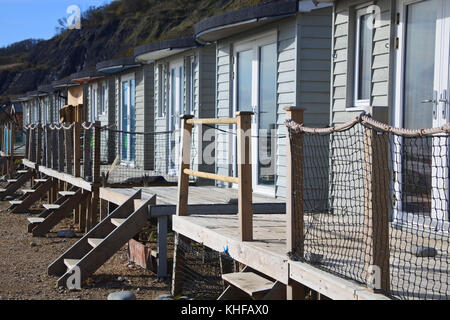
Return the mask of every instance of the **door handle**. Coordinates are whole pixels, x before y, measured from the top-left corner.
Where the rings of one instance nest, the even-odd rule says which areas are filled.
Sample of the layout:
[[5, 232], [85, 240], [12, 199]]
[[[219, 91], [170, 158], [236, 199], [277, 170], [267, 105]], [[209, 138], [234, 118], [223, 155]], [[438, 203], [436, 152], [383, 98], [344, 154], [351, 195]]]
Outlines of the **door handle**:
[[[431, 99], [422, 100], [421, 103], [433, 103], [433, 118], [436, 119], [437, 119], [437, 115], [438, 97], [438, 93], [435, 89], [435, 91], [433, 91], [433, 98]], [[442, 99], [442, 94], [441, 97]]]
[[440, 100], [438, 101], [443, 103], [442, 110], [442, 118], [445, 119], [447, 114], [447, 106], [448, 102], [447, 91], [448, 90], [444, 89], [441, 94]]

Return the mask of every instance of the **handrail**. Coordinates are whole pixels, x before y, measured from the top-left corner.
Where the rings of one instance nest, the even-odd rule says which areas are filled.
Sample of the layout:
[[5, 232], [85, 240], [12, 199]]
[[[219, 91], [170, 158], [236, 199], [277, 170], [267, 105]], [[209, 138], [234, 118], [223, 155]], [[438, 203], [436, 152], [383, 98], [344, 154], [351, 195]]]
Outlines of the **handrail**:
[[213, 180], [217, 180], [219, 181], [231, 183], [238, 184], [238, 178], [234, 177], [225, 176], [211, 173], [196, 171], [195, 171], [188, 169], [184, 169], [183, 172], [188, 175]]
[[237, 124], [238, 119], [236, 118], [205, 118], [201, 119], [189, 119], [186, 121], [188, 125], [189, 124]]
[[[189, 177], [193, 176], [237, 184], [238, 186], [238, 209], [240, 236], [241, 241], [253, 241], [253, 227], [252, 188], [251, 146], [251, 135], [247, 134], [251, 131], [251, 117], [254, 113], [245, 111], [236, 113], [236, 118], [213, 118], [195, 119], [190, 115], [181, 116], [182, 122], [182, 131], [180, 161], [180, 170], [178, 186], [178, 193], [177, 216], [187, 216], [188, 200]], [[238, 173], [237, 177], [230, 177], [217, 174], [195, 171], [190, 169], [190, 158], [192, 138], [192, 129], [194, 124], [235, 124], [237, 127], [237, 153]]]

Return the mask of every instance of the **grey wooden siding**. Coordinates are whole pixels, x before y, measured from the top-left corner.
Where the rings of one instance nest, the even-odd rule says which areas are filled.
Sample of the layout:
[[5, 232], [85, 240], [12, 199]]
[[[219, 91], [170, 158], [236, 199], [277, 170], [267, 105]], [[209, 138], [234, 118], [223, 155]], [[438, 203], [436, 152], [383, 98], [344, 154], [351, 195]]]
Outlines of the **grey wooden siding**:
[[[337, 124], [345, 122], [355, 117], [361, 113], [361, 109], [352, 109], [353, 105], [353, 80], [354, 58], [355, 26], [355, 17], [354, 19], [355, 6], [367, 3], [367, 1], [355, 0], [343, 0], [336, 3], [334, 17], [333, 44], [334, 48], [332, 91], [333, 89], [332, 106], [332, 123]], [[376, 3], [381, 10], [380, 24], [373, 29], [372, 76], [372, 85], [370, 107], [367, 111], [372, 112], [372, 107], [388, 107], [390, 104], [390, 88], [389, 88], [391, 61], [390, 53], [391, 23], [391, 0], [381, 0]]]
[[[190, 105], [189, 86], [189, 72], [191, 59], [194, 59], [193, 81], [194, 81], [192, 114], [196, 117], [206, 118], [207, 117], [214, 117], [215, 111], [215, 45], [210, 45], [203, 48], [189, 50], [182, 53], [159, 60], [155, 62], [154, 75], [154, 100], [155, 106], [154, 110], [155, 120], [155, 165], [157, 170], [161, 172], [167, 172], [168, 140], [168, 135], [157, 132], [165, 132], [169, 130], [168, 108], [170, 87], [169, 78], [169, 65], [172, 61], [183, 59], [185, 68], [183, 101], [183, 107], [186, 111], [186, 106]], [[202, 159], [202, 150], [207, 143], [200, 145], [200, 132], [202, 128], [196, 127], [193, 131], [193, 143], [192, 147], [194, 158], [192, 165], [193, 169], [209, 172], [214, 172], [214, 164], [207, 164], [201, 163]], [[158, 115], [158, 108], [162, 93], [165, 96], [163, 108], [164, 112], [161, 118]], [[161, 87], [162, 82], [164, 82], [164, 91]]]
[[[331, 106], [332, 110], [331, 119], [332, 124], [340, 124], [355, 118], [361, 113], [362, 108], [354, 108], [353, 79], [354, 74], [355, 26], [355, 10], [362, 8], [364, 4], [371, 4], [370, 2], [358, 0], [342, 0], [337, 2], [334, 13], [333, 40], [334, 57], [333, 62], [332, 91]], [[363, 149], [363, 132], [354, 132], [351, 137], [348, 132], [340, 135], [345, 138], [335, 139], [330, 142], [331, 153], [330, 158], [348, 162], [347, 170], [343, 171], [342, 165], [335, 161], [331, 161], [330, 191], [329, 196], [334, 212], [338, 214], [346, 213], [351, 214], [362, 213], [364, 188], [361, 174], [364, 158]], [[390, 0], [382, 0], [375, 2], [381, 9], [380, 23], [373, 28], [372, 59], [372, 78], [370, 106], [365, 110], [373, 114], [375, 110], [380, 112], [384, 115], [388, 114], [392, 92], [389, 83], [393, 83], [391, 76], [392, 67], [391, 32], [393, 26], [391, 22], [391, 7], [394, 3]]]
[[[308, 13], [299, 13], [296, 17], [288, 18], [276, 23], [261, 28], [257, 31], [261, 33], [273, 30], [277, 31], [278, 56], [277, 97], [277, 133], [279, 137], [276, 144], [276, 183], [275, 196], [280, 197], [285, 197], [286, 191], [286, 148], [285, 107], [296, 106], [305, 108], [305, 124], [323, 127], [329, 125], [330, 77], [330, 69], [332, 12], [330, 7]], [[237, 36], [217, 42], [216, 117], [233, 117], [233, 90], [232, 65], [233, 43], [258, 34], [255, 29]], [[216, 142], [216, 173], [224, 175], [234, 175], [232, 166], [234, 154], [231, 149], [233, 144], [231, 135], [217, 131]], [[231, 130], [232, 126], [218, 126], [224, 130]], [[219, 181], [218, 186], [224, 186]]]
[[[153, 72], [153, 64], [148, 64], [134, 69], [125, 71], [110, 77], [108, 80], [108, 93], [109, 97], [108, 114], [108, 121], [110, 125], [114, 125], [116, 129], [120, 129], [121, 121], [121, 80], [123, 76], [134, 75], [135, 83], [135, 132], [151, 132], [154, 127], [154, 95], [153, 91], [154, 85]], [[146, 170], [150, 170], [154, 169], [154, 161], [153, 138], [151, 135], [136, 135], [136, 148], [135, 152], [136, 158], [135, 164], [138, 168], [142, 168]], [[110, 161], [111, 161], [113, 151], [109, 149]], [[116, 145], [114, 153], [118, 152]], [[118, 141], [119, 137], [115, 137], [115, 140]]]

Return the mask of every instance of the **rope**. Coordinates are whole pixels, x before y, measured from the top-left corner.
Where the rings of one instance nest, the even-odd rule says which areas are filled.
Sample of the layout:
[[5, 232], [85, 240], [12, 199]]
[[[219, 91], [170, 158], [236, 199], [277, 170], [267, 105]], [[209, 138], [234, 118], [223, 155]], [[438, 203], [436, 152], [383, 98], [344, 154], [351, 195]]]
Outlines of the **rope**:
[[419, 129], [409, 129], [394, 127], [381, 122], [372, 118], [370, 114], [363, 113], [354, 119], [339, 125], [326, 128], [317, 128], [307, 127], [290, 119], [286, 120], [285, 123], [286, 127], [300, 134], [300, 132], [314, 134], [330, 134], [330, 133], [347, 131], [359, 123], [366, 127], [372, 128], [382, 132], [396, 134], [396, 135], [412, 137], [417, 136], [429, 136], [443, 133], [448, 135], [450, 132], [450, 124], [446, 124], [440, 127]]

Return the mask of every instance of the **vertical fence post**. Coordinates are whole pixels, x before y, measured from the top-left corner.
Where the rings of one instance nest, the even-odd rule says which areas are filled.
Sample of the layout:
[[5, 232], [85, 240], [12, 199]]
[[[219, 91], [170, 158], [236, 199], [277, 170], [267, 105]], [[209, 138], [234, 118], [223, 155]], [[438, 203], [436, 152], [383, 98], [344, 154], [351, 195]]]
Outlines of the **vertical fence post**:
[[82, 156], [83, 160], [83, 178], [86, 179], [90, 176], [91, 180], [92, 178], [92, 172], [91, 168], [92, 154], [90, 147], [91, 139], [91, 134], [90, 130], [87, 130], [83, 129], [81, 134], [79, 135], [83, 136], [83, 152]]
[[74, 125], [73, 130], [74, 128], [73, 135], [73, 156], [74, 176], [76, 177], [80, 177], [80, 171], [81, 165], [80, 167], [81, 153], [80, 135], [81, 133], [81, 123], [79, 122], [75, 122]]
[[65, 149], [66, 153], [65, 157], [66, 167], [66, 173], [71, 174], [73, 173], [73, 132], [74, 128], [73, 127], [69, 129], [62, 129], [64, 130], [65, 140]]
[[[296, 146], [300, 149], [295, 155], [297, 160], [297, 165], [293, 166], [293, 153], [291, 141], [294, 137], [290, 137], [289, 130], [286, 139], [286, 193], [286, 220], [287, 232], [286, 236], [287, 242], [287, 252], [292, 252], [296, 249], [296, 256], [303, 257], [304, 253], [304, 248], [302, 240], [303, 236], [303, 227], [304, 223], [303, 208], [303, 141], [303, 136], [295, 137]], [[304, 286], [297, 282], [289, 280], [287, 287], [287, 300], [303, 300], [305, 297], [305, 290]], [[304, 109], [295, 107], [289, 107], [284, 109], [286, 112], [286, 120], [292, 120], [299, 124], [303, 124], [304, 118]]]
[[51, 168], [52, 156], [52, 140], [50, 126], [47, 124], [45, 127], [46, 135], [45, 133], [46, 141], [45, 145], [46, 149], [46, 166], [47, 168]]
[[188, 199], [189, 175], [184, 173], [184, 169], [190, 169], [190, 160], [192, 137], [191, 139], [193, 125], [187, 123], [187, 120], [194, 118], [189, 115], [183, 115], [182, 118], [181, 134], [180, 157], [179, 173], [178, 190], [178, 202], [176, 214], [180, 216], [184, 216], [187, 215]]
[[[186, 122], [194, 117], [190, 115], [182, 116], [180, 154], [179, 176], [178, 187], [178, 202], [176, 211], [176, 215], [181, 216], [186, 216], [187, 214], [188, 203], [189, 175], [184, 173], [184, 169], [190, 169], [190, 158], [192, 138], [191, 137], [193, 125]], [[175, 244], [173, 262], [172, 293], [174, 296], [182, 293], [183, 283], [184, 251], [180, 249], [180, 243], [188, 241], [185, 237], [177, 233], [175, 236]]]
[[93, 154], [94, 152], [93, 159], [93, 183], [100, 183], [100, 165], [101, 158], [100, 160], [101, 144], [101, 123], [100, 121], [96, 121], [94, 127], [94, 149]]
[[29, 145], [30, 133], [30, 129], [28, 128], [26, 129], [25, 144], [25, 159], [26, 159], [30, 160], [29, 155]]
[[[93, 155], [91, 152], [91, 156], [93, 160], [92, 171], [93, 186], [92, 195], [91, 218], [91, 226], [93, 227], [98, 223], [97, 215], [99, 207], [99, 203], [100, 199], [99, 197], [100, 179], [100, 166], [101, 136], [100, 138], [101, 130], [101, 122], [97, 120], [94, 124], [94, 131], [93, 138], [94, 142], [93, 149]], [[100, 221], [103, 215], [104, 214], [100, 213]]]
[[41, 164], [42, 145], [42, 125], [39, 123], [37, 126], [37, 137], [36, 156], [36, 164], [39, 165]]
[[[374, 129], [364, 127], [364, 220], [366, 231], [365, 233], [366, 237], [365, 242], [366, 246], [365, 267], [367, 283], [369, 287], [375, 291], [389, 292], [390, 288], [390, 279], [389, 260], [390, 256], [389, 247], [389, 168], [389, 138], [388, 134], [377, 133]], [[379, 287], [376, 286], [378, 281]]]
[[252, 195], [252, 181], [251, 130], [251, 117], [254, 112], [241, 112], [236, 112], [237, 120], [237, 154], [238, 176], [238, 211], [240, 235], [240, 241], [253, 241], [253, 218]]
[[59, 169], [58, 168], [58, 155], [59, 157], [58, 148], [58, 139], [57, 134], [58, 136], [58, 131], [55, 127], [51, 132], [52, 136], [52, 168], [55, 170]]
[[14, 173], [14, 150], [15, 134], [15, 130], [14, 123], [10, 123], [10, 163], [10, 176], [12, 177]]
[[64, 172], [65, 162], [65, 149], [66, 147], [64, 142], [65, 136], [65, 131], [62, 127], [58, 130], [57, 135], [58, 133], [58, 170], [62, 172]]
[[168, 216], [160, 216], [157, 223], [158, 239], [158, 247], [157, 251], [158, 255], [157, 264], [157, 273], [158, 279], [162, 279], [167, 277], [167, 240]]

